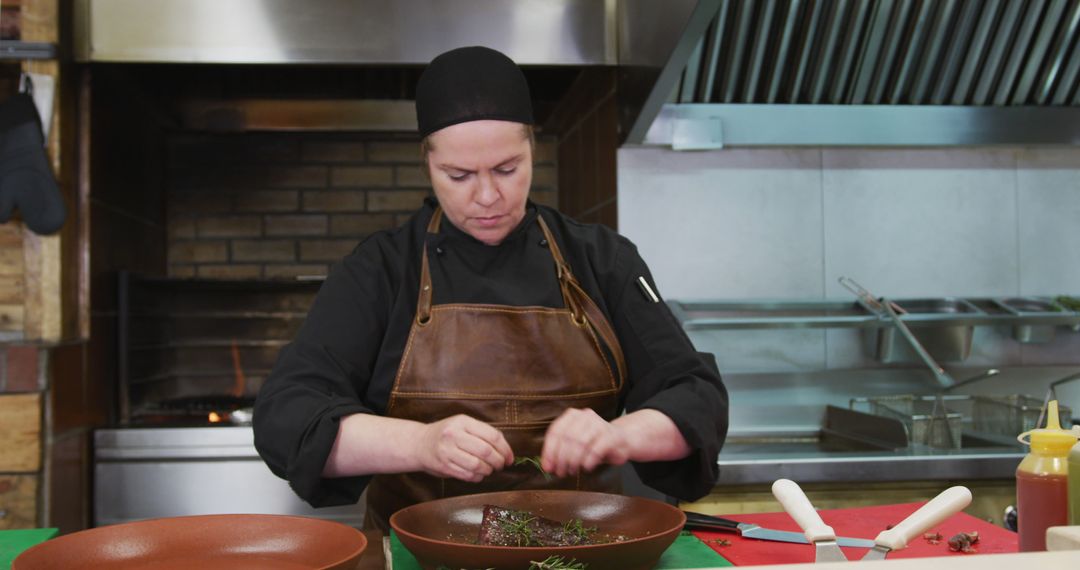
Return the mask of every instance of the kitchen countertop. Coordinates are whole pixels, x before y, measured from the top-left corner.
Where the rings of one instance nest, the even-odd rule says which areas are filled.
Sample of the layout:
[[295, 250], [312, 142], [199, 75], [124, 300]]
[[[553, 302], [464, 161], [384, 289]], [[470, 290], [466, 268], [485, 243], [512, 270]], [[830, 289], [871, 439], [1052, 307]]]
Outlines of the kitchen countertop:
[[[1080, 550], [1069, 551], [1027, 553], [974, 555], [962, 557], [953, 556], [929, 558], [902, 559], [866, 562], [868, 568], [879, 568], [883, 570], [923, 570], [947, 567], [951, 570], [1017, 570], [1017, 568], [1036, 568], [1040, 570], [1075, 570], [1080, 564]], [[370, 543], [362, 556], [358, 570], [385, 570], [385, 563], [382, 548], [382, 533], [375, 531], [364, 531]], [[755, 570], [836, 570], [851, 569], [852, 563], [859, 564], [859, 560], [845, 563], [793, 564], [754, 566]]]
[[[973, 555], [963, 557], [951, 556], [945, 557], [905, 559], [865, 562], [864, 567], [885, 570], [926, 570], [934, 568], [947, 568], [951, 570], [1016, 570], [1020, 568], [1031, 568], [1041, 570], [1075, 570], [1080, 564], [1080, 551], [1059, 551], [1026, 553]], [[852, 562], [838, 562], [834, 563], [769, 565], [761, 566], [754, 566], [754, 570], [841, 570], [851, 568]]]

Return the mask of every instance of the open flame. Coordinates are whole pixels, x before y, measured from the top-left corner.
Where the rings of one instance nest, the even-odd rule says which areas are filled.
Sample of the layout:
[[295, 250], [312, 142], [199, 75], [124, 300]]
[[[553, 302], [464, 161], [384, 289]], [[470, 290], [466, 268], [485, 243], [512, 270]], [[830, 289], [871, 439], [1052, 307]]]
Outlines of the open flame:
[[208, 421], [212, 423], [219, 423], [224, 419], [216, 412], [210, 412], [208, 415]]

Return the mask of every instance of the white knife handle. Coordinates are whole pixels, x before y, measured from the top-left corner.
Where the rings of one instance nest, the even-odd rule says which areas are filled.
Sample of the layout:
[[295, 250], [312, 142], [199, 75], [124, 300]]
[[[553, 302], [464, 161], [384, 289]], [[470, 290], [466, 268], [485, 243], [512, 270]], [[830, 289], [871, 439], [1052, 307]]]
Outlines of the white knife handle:
[[800, 487], [793, 481], [786, 479], [780, 479], [774, 482], [772, 489], [774, 495], [784, 508], [787, 513], [795, 520], [804, 531], [806, 538], [812, 543], [824, 540], [835, 540], [836, 536], [833, 528], [825, 524]]
[[947, 518], [967, 507], [973, 499], [970, 490], [962, 486], [954, 486], [944, 491], [910, 515], [891, 529], [881, 532], [875, 539], [876, 544], [895, 550], [904, 549], [911, 540]]

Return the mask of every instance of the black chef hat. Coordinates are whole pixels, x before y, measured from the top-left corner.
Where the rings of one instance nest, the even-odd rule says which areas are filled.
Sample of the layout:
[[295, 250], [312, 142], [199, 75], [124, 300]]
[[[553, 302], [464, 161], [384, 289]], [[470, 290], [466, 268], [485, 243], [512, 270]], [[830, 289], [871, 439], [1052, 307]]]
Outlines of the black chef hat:
[[440, 129], [459, 123], [477, 120], [502, 120], [532, 124], [533, 118], [530, 93], [525, 77], [519, 67], [507, 56], [490, 48], [475, 46], [454, 49], [437, 56], [422, 73], [417, 86], [416, 103], [418, 129], [423, 138]]

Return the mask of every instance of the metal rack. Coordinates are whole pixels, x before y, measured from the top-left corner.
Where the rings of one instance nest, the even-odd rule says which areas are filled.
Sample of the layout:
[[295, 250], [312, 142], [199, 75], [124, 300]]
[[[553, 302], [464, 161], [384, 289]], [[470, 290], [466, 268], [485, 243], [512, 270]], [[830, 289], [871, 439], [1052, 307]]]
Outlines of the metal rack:
[[119, 276], [117, 355], [118, 363], [120, 421], [125, 424], [138, 420], [141, 415], [157, 413], [175, 398], [226, 396], [251, 399], [271, 369], [279, 350], [295, 336], [321, 283], [316, 281], [284, 280], [254, 280], [234, 281], [145, 277], [122, 272]]

